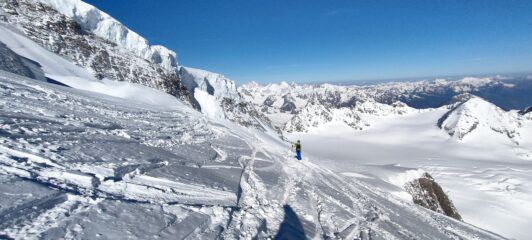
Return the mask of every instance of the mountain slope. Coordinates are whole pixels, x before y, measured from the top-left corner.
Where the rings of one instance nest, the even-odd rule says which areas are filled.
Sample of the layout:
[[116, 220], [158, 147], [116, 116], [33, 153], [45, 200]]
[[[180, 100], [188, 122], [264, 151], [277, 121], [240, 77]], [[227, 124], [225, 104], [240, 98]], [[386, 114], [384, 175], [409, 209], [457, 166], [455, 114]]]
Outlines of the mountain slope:
[[[163, 91], [184, 100], [210, 117], [225, 118], [243, 125], [259, 128], [269, 128], [269, 121], [255, 110], [254, 107], [241, 100], [233, 81], [217, 74], [202, 70], [178, 66], [176, 54], [161, 46], [150, 46], [146, 40], [117, 21], [107, 14], [90, 5], [78, 0], [1, 0], [0, 5], [2, 9], [0, 21], [13, 35], [24, 35], [44, 48], [61, 56], [66, 60], [59, 60], [62, 64], [44, 67], [48, 79], [77, 88], [89, 89], [81, 84], [76, 84], [72, 77], [74, 75], [83, 79], [92, 79], [124, 81], [136, 83]], [[53, 69], [61, 65], [72, 65], [71, 62], [87, 71], [76, 70], [68, 71]], [[23, 37], [10, 38], [12, 48], [17, 49], [16, 40]], [[26, 49], [38, 49], [34, 46], [27, 47], [22, 46]], [[28, 55], [32, 52], [27, 52], [20, 55]], [[25, 45], [36, 45], [31, 42]]]
[[195, 238], [272, 238], [276, 235], [291, 236], [295, 233], [311, 238], [377, 239], [406, 238], [437, 239], [502, 239], [501, 237], [447, 217], [402, 201], [366, 186], [360, 182], [347, 179], [309, 161], [296, 162], [289, 156], [289, 147], [274, 135], [269, 135], [230, 123], [209, 120], [178, 100], [174, 104], [149, 105], [51, 84], [1, 71], [0, 76], [1, 132], [0, 140], [1, 220], [0, 235], [14, 238], [39, 238], [44, 239], [109, 237], [146, 239], [151, 238], [173, 239], [182, 237]]
[[451, 103], [457, 95], [470, 94], [484, 97], [503, 109], [521, 109], [529, 106], [532, 101], [532, 97], [529, 93], [532, 88], [532, 81], [518, 77], [511, 79], [507, 79], [497, 76], [492, 77], [480, 78], [468, 77], [454, 81], [442, 79], [437, 79], [430, 81], [400, 82], [390, 82], [377, 84], [355, 85], [309, 84], [289, 84], [285, 83], [261, 85], [256, 83], [242, 85], [239, 89], [244, 99], [254, 104], [271, 118], [281, 117], [285, 121], [276, 125], [284, 125], [289, 118], [280, 109], [280, 105], [288, 94], [296, 107], [295, 112], [301, 109], [312, 99], [316, 99], [323, 105], [336, 108], [351, 107], [357, 102], [362, 102], [370, 100], [385, 104], [392, 104], [396, 102], [402, 102], [413, 108], [437, 108]]
[[149, 46], [147, 41], [106, 14], [86, 3], [76, 0], [0, 0], [1, 12], [0, 22], [21, 33], [50, 51], [58, 54], [79, 66], [85, 68], [94, 77], [98, 79], [106, 79], [136, 83], [164, 91], [172, 95], [180, 97], [185, 100], [190, 100], [190, 95], [181, 84], [178, 74], [178, 67], [175, 53], [160, 46]]
[[488, 102], [478, 97], [472, 97], [472, 98], [462, 103], [444, 115], [438, 122], [438, 126], [446, 131], [451, 136], [461, 140], [467, 140], [472, 135], [479, 135], [476, 133], [495, 133], [498, 135], [503, 135], [504, 137], [517, 143], [520, 137], [519, 134], [519, 130], [521, 123], [518, 115], [514, 112], [507, 112]]

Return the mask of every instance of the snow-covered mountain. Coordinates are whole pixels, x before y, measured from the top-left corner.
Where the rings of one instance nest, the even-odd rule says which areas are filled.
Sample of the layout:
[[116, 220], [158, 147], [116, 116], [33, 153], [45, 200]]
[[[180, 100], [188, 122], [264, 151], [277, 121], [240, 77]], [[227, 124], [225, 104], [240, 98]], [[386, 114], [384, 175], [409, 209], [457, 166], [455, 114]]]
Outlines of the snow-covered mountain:
[[119, 47], [125, 49], [137, 56], [160, 66], [164, 69], [170, 71], [175, 71], [177, 64], [177, 58], [176, 53], [168, 49], [163, 46], [157, 45], [150, 46], [147, 40], [131, 30], [110, 16], [91, 5], [79, 0], [39, 0], [33, 3], [40, 2], [50, 6], [62, 14], [75, 21], [82, 30], [115, 44]]
[[239, 98], [239, 95], [236, 89], [236, 86], [233, 80], [231, 80], [220, 74], [210, 72], [204, 70], [187, 67], [180, 67], [180, 75], [182, 78], [183, 85], [185, 85], [190, 92], [194, 93], [194, 91], [199, 90], [206, 92], [210, 95], [212, 95], [217, 98], [229, 97], [230, 98]]
[[186, 67], [181, 67], [179, 72], [182, 79], [183, 84], [194, 97], [194, 101], [198, 103], [200, 110], [206, 115], [212, 118], [221, 119], [227, 119], [240, 124], [244, 126], [253, 127], [264, 130], [272, 128], [270, 120], [262, 114], [257, 111], [254, 106], [243, 100], [237, 90], [234, 81], [227, 78], [220, 74], [214, 73], [208, 71]]
[[[177, 61], [175, 53], [161, 46], [150, 46], [147, 40], [143, 38], [103, 12], [90, 5], [78, 0], [1, 0], [0, 5], [0, 24], [8, 26], [11, 30], [19, 32], [50, 51], [58, 54], [80, 66], [88, 70], [91, 75], [98, 79], [106, 79], [136, 83], [161, 90], [184, 99], [190, 99], [189, 95], [184, 89], [179, 78]], [[47, 76], [56, 80], [65, 76]]]
[[451, 136], [460, 140], [466, 140], [470, 137], [477, 136], [486, 137], [486, 134], [491, 135], [490, 133], [494, 133], [514, 142], [518, 143], [520, 136], [521, 119], [520, 118], [516, 111], [507, 112], [490, 103], [479, 97], [473, 97], [468, 100], [460, 104], [445, 114], [438, 122], [438, 126], [446, 131]]
[[337, 122], [343, 123], [354, 129], [361, 130], [368, 128], [371, 124], [371, 118], [376, 117], [384, 117], [405, 115], [410, 113], [418, 111], [409, 107], [402, 103], [397, 102], [392, 105], [389, 105], [376, 102], [373, 100], [369, 100], [362, 102], [356, 102], [353, 106], [336, 108], [332, 106], [328, 106], [321, 103], [317, 100], [307, 102], [306, 106], [297, 112], [292, 112], [293, 116], [285, 125], [282, 129], [286, 132], [306, 132], [310, 129], [319, 127], [325, 124]]
[[[91, 5], [78, 0], [1, 0], [0, 23], [7, 27], [11, 31], [29, 38], [44, 48], [60, 55], [69, 61], [87, 70], [92, 78], [131, 82], [161, 90], [184, 100], [211, 117], [228, 119], [244, 125], [264, 128], [269, 126], [269, 122], [250, 105], [242, 101], [236, 89], [234, 81], [228, 79], [219, 74], [197, 69], [179, 66], [177, 60], [176, 53], [161, 46], [150, 46], [148, 41], [110, 16]], [[48, 71], [45, 76], [52, 81], [61, 82], [66, 85], [73, 82], [69, 78], [69, 73]]]
[[[483, 97], [506, 109], [510, 108], [519, 109], [527, 107], [532, 98], [528, 93], [532, 87], [531, 81], [525, 80], [519, 80], [511, 81], [497, 76], [492, 77], [480, 78], [469, 77], [454, 81], [442, 79], [438, 79], [430, 81], [400, 82], [395, 82], [367, 85], [341, 85], [325, 84], [309, 85], [289, 84], [285, 83], [261, 85], [256, 83], [243, 84], [239, 89], [244, 98], [253, 103], [268, 114], [286, 113], [279, 108], [285, 103], [285, 95], [296, 107], [295, 112], [305, 106], [310, 99], [316, 99], [321, 103], [327, 106], [342, 107], [352, 107], [354, 103], [369, 100], [373, 100], [380, 103], [389, 104], [396, 102], [402, 102], [414, 108], [434, 108], [449, 104], [457, 95], [466, 94], [472, 94]], [[507, 97], [512, 94], [512, 98]]]
[[[351, 85], [347, 86], [328, 84], [309, 85], [289, 84], [285, 82], [274, 84], [261, 85], [256, 83], [245, 84], [238, 89], [244, 99], [252, 103], [263, 113], [271, 119], [273, 124], [282, 130], [286, 125], [290, 125], [290, 131], [294, 130], [292, 126], [298, 125], [312, 118], [304, 108], [311, 102], [309, 109], [319, 104], [328, 109], [352, 108], [356, 112], [367, 113], [372, 112], [373, 115], [403, 114], [410, 112], [412, 108], [436, 108], [448, 105], [455, 105], [463, 102], [475, 95], [485, 96], [493, 100], [495, 104], [507, 107], [518, 106], [527, 106], [532, 100], [532, 96], [528, 92], [532, 85], [530, 80], [517, 80], [513, 81], [497, 76], [493, 77], [479, 78], [468, 77], [454, 81], [442, 79], [438, 79], [431, 81], [403, 82], [394, 82], [369, 85]], [[287, 123], [293, 118], [296, 123]], [[296, 116], [301, 112], [303, 116]], [[514, 93], [511, 98], [507, 96]]]
[[162, 92], [152, 96], [152, 90], [140, 88], [140, 94], [165, 99], [160, 101], [149, 103], [140, 99], [117, 98], [95, 92], [70, 88], [0, 71], [0, 199], [0, 237], [19, 239], [88, 239], [101, 238], [124, 239], [173, 239], [180, 238], [203, 239], [260, 239], [283, 238], [397, 239], [412, 238], [435, 239], [504, 239], [502, 237], [394, 197], [355, 180], [351, 180], [307, 160], [300, 162], [291, 159], [289, 146], [276, 135], [206, 117], [179, 100]]
[[[520, 150], [518, 160], [531, 157], [532, 152], [525, 149], [532, 144], [525, 136], [532, 130], [530, 112], [506, 112], [468, 93], [492, 87], [510, 89], [515, 85], [492, 78], [467, 78], [460, 81], [439, 80], [408, 83], [393, 83], [363, 86], [272, 84], [263, 87], [253, 82], [237, 89], [234, 82], [220, 74], [178, 65], [175, 53], [161, 46], [150, 46], [146, 40], [97, 8], [78, 0], [0, 0], [0, 202], [0, 238], [35, 239], [133, 238], [138, 239], [270, 239], [274, 238], [353, 239], [504, 239], [497, 235], [460, 221], [460, 211], [465, 210], [466, 221], [471, 220], [470, 208], [455, 207], [443, 189], [449, 186], [436, 184], [446, 174], [435, 170], [435, 177], [425, 174], [407, 182], [395, 181], [406, 169], [389, 163], [381, 149], [374, 150], [366, 160], [387, 162], [382, 165], [364, 166], [372, 171], [343, 172], [361, 166], [354, 161], [365, 151], [348, 151], [350, 161], [344, 169], [336, 169], [341, 163], [323, 165], [330, 157], [342, 159], [343, 150], [357, 148], [358, 140], [368, 149], [405, 144], [390, 150], [398, 158], [397, 149], [421, 148], [419, 144], [409, 144], [410, 137], [397, 141], [386, 124], [404, 124], [397, 128], [411, 136], [421, 130], [408, 131], [408, 127], [427, 122], [438, 131], [421, 134], [419, 141], [430, 146], [452, 131], [453, 135], [473, 125], [519, 142], [519, 146], [501, 149], [502, 157]], [[318, 137], [325, 132], [342, 142], [332, 147], [321, 142], [305, 153], [303, 162], [294, 161], [289, 143], [269, 126], [270, 120], [293, 139], [312, 131]], [[420, 110], [408, 106], [427, 99], [446, 99], [451, 91], [454, 99], [447, 108]], [[520, 180], [503, 180], [507, 193], [520, 186]], [[324, 157], [312, 151], [326, 146], [337, 152]], [[440, 117], [444, 131], [437, 129], [434, 118]], [[480, 128], [462, 134], [464, 140]], [[360, 134], [371, 135], [352, 142]], [[451, 147], [463, 141], [450, 141]], [[363, 177], [366, 182], [349, 176]], [[433, 97], [443, 93], [445, 98]]]

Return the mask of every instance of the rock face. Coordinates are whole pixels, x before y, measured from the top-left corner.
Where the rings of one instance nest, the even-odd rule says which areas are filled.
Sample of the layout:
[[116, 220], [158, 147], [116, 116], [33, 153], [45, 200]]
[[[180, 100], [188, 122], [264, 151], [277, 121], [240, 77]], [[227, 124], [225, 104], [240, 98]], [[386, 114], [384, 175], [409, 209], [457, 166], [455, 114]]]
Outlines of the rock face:
[[224, 97], [221, 101], [221, 106], [225, 114], [226, 118], [243, 126], [256, 128], [265, 131], [266, 127], [279, 131], [272, 126], [270, 120], [265, 116], [256, 110], [253, 105], [247, 102], [243, 101], [238, 98], [234, 98]]
[[431, 210], [437, 212], [441, 213], [453, 218], [461, 221], [462, 219], [456, 208], [452, 202], [442, 188], [428, 173], [424, 173], [421, 177], [410, 182], [406, 183], [404, 187], [406, 191], [412, 195], [414, 203]]
[[519, 111], [518, 113], [521, 115], [525, 115], [532, 112], [532, 106], [529, 107]]
[[0, 0], [0, 23], [8, 24], [45, 48], [66, 58], [78, 65], [86, 69], [99, 79], [107, 78], [112, 80], [132, 82], [161, 90], [190, 102], [191, 96], [182, 84], [178, 74], [178, 68], [175, 53], [160, 46], [149, 46], [147, 41], [112, 18], [94, 7], [80, 1], [64, 0]]

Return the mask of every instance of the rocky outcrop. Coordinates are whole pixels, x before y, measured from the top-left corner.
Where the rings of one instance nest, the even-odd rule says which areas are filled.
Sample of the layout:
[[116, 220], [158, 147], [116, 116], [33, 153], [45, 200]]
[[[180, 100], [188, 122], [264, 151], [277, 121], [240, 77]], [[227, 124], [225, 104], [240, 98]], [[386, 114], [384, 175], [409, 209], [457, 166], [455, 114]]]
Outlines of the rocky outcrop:
[[521, 115], [525, 115], [532, 112], [532, 106], [529, 107], [524, 109], [523, 109], [517, 112]]
[[221, 106], [227, 119], [246, 127], [252, 127], [263, 131], [267, 130], [264, 128], [267, 127], [273, 129], [280, 133], [280, 131], [273, 126], [268, 118], [256, 110], [253, 105], [247, 102], [232, 98], [224, 97], [221, 101]]
[[414, 203], [430, 210], [441, 213], [458, 220], [462, 220], [461, 216], [449, 197], [443, 190], [441, 186], [434, 180], [430, 174], [425, 173], [419, 178], [406, 183], [404, 187], [407, 192], [412, 195]]
[[295, 101], [291, 96], [287, 95], [283, 96], [283, 103], [281, 107], [280, 106], [280, 111], [283, 112], [295, 113], [296, 109], [296, 106], [294, 102]]

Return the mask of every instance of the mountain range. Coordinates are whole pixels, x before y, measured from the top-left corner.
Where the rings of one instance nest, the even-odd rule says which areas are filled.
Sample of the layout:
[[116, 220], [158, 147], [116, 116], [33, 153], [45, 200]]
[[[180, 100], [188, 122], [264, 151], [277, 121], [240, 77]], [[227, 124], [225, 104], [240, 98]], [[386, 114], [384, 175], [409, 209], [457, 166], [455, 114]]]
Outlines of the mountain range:
[[[532, 195], [526, 188], [527, 177], [519, 173], [531, 170], [523, 161], [532, 159], [530, 135], [532, 131], [532, 85], [529, 77], [506, 78], [502, 76], [360, 85], [306, 84], [284, 83], [263, 85], [253, 82], [239, 86], [221, 74], [180, 65], [176, 53], [162, 46], [156, 46], [112, 17], [93, 6], [78, 0], [0, 0], [0, 187], [0, 238], [27, 239], [89, 238], [236, 239], [308, 238], [339, 239], [505, 239], [501, 235], [520, 238], [531, 232], [513, 230], [527, 226], [520, 219], [508, 219], [508, 225], [494, 226], [495, 216], [480, 222], [472, 212], [479, 210], [474, 201], [454, 193], [485, 188], [511, 206], [504, 208], [526, 219], [529, 215], [519, 215], [517, 202], [526, 202]], [[302, 162], [293, 160], [290, 142], [300, 138], [310, 146]], [[498, 150], [496, 157], [478, 157], [487, 147]], [[446, 177], [459, 174], [466, 181], [465, 188], [457, 187], [461, 181]], [[418, 160], [441, 156], [448, 158], [428, 163]], [[509, 173], [499, 170], [502, 163], [517, 171]], [[457, 167], [477, 169], [472, 172], [453, 170]], [[503, 157], [508, 157], [506, 164], [498, 161]], [[366, 147], [357, 152], [351, 147]]]

